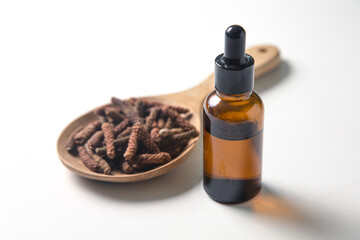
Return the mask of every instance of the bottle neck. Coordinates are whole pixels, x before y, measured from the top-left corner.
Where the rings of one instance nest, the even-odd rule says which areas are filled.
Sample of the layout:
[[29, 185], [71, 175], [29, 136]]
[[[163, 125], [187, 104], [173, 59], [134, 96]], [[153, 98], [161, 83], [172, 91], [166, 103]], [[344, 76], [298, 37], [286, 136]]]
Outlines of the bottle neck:
[[238, 94], [230, 95], [223, 93], [217, 90], [216, 91], [216, 95], [223, 100], [228, 101], [240, 101], [249, 99], [252, 93], [252, 91], [247, 92], [242, 94]]

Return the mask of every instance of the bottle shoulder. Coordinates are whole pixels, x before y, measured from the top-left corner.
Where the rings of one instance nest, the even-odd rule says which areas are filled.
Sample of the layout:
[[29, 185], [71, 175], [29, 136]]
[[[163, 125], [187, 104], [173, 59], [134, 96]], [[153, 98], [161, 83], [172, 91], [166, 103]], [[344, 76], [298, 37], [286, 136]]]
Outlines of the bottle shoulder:
[[254, 119], [262, 119], [264, 111], [264, 106], [262, 100], [258, 94], [254, 90], [251, 94], [247, 99], [235, 100], [234, 99], [230, 100], [224, 99], [217, 95], [216, 90], [214, 90], [207, 96], [204, 102], [204, 114], [211, 115], [216, 118], [222, 119], [228, 121], [246, 121]]

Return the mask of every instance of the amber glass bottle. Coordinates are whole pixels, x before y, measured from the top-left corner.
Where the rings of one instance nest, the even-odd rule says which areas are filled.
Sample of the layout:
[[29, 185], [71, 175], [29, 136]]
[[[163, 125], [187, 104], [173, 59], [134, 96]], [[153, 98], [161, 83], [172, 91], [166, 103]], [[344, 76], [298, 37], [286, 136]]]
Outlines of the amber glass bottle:
[[258, 194], [261, 189], [262, 149], [264, 109], [261, 98], [253, 91], [254, 73], [254, 62], [253, 58], [245, 53], [245, 31], [241, 26], [233, 25], [228, 28], [225, 33], [225, 53], [218, 56], [215, 61], [215, 90], [210, 93], [204, 101], [203, 114], [203, 149], [204, 171], [204, 188], [210, 197], [217, 201], [227, 203], [241, 203], [249, 200]]

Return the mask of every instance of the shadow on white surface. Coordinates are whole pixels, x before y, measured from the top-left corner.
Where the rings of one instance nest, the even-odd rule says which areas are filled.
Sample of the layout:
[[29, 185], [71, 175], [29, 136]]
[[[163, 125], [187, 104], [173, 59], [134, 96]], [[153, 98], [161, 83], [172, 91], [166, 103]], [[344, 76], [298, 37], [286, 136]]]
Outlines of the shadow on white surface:
[[255, 80], [254, 90], [259, 93], [262, 93], [268, 90], [285, 81], [288, 76], [290, 75], [291, 71], [291, 67], [287, 61], [283, 60], [282, 59], [279, 65], [279, 66], [269, 73], [264, 75], [260, 77]]
[[202, 176], [202, 141], [199, 141], [192, 155], [182, 164], [172, 171], [162, 176], [142, 182], [130, 183], [117, 183], [103, 182], [87, 179], [73, 174], [75, 181], [81, 186], [107, 198], [122, 201], [129, 201], [133, 202], [142, 201], [150, 201], [173, 197], [183, 193], [189, 190], [201, 182]]
[[301, 204], [292, 197], [285, 193], [276, 190], [268, 185], [263, 184], [260, 194], [252, 200], [243, 204], [228, 205], [241, 214], [247, 213], [256, 218], [264, 220], [266, 222], [271, 222], [276, 225], [281, 225], [297, 229], [305, 234], [308, 234], [320, 236], [328, 235], [327, 227], [324, 227], [319, 218], [310, 210], [310, 206], [301, 201]]
[[272, 188], [265, 184], [263, 184], [262, 189], [258, 196], [248, 202], [243, 204], [233, 205], [228, 205], [237, 209], [250, 212], [256, 215], [269, 218], [290, 221], [303, 221], [304, 217], [303, 212], [301, 211], [292, 204], [290, 199], [289, 199], [277, 192]]
[[246, 203], [242, 204], [225, 205], [233, 210], [238, 211], [240, 215], [247, 213], [256, 218], [264, 220], [266, 222], [271, 222], [275, 228], [282, 226], [286, 226], [286, 228], [294, 230], [294, 229], [303, 236], [303, 239], [359, 239], [359, 228], [355, 222], [350, 222], [341, 221], [341, 219], [337, 218], [337, 213], [332, 209], [326, 206], [326, 198], [324, 201], [317, 199], [310, 202], [308, 197], [301, 198], [301, 196], [293, 197], [286, 193], [279, 191], [274, 188], [264, 184], [261, 193], [254, 199]]

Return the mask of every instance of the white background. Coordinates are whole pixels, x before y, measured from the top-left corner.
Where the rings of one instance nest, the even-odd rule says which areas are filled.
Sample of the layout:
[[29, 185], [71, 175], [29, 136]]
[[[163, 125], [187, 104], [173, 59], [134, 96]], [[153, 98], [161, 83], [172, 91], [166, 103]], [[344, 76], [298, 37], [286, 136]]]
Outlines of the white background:
[[[13, 1], [0, 1], [0, 102], [1, 106], [0, 131], [0, 239], [238, 239], [360, 239], [360, 108], [360, 72], [359, 65], [360, 47], [360, 1], [167, 1]], [[223, 49], [224, 32], [227, 26], [237, 23], [247, 30], [247, 46], [270, 43], [278, 46], [282, 53], [281, 67], [256, 81], [256, 87], [266, 106], [263, 174], [264, 192], [254, 203], [246, 205], [222, 205], [211, 200], [202, 189], [202, 161], [201, 144], [185, 163], [167, 175], [143, 183], [121, 184], [97, 182], [76, 176], [61, 164], [56, 154], [56, 141], [62, 129], [77, 116], [109, 101], [112, 95], [122, 98], [169, 93], [190, 88], [205, 79], [213, 70], [213, 60]]]

